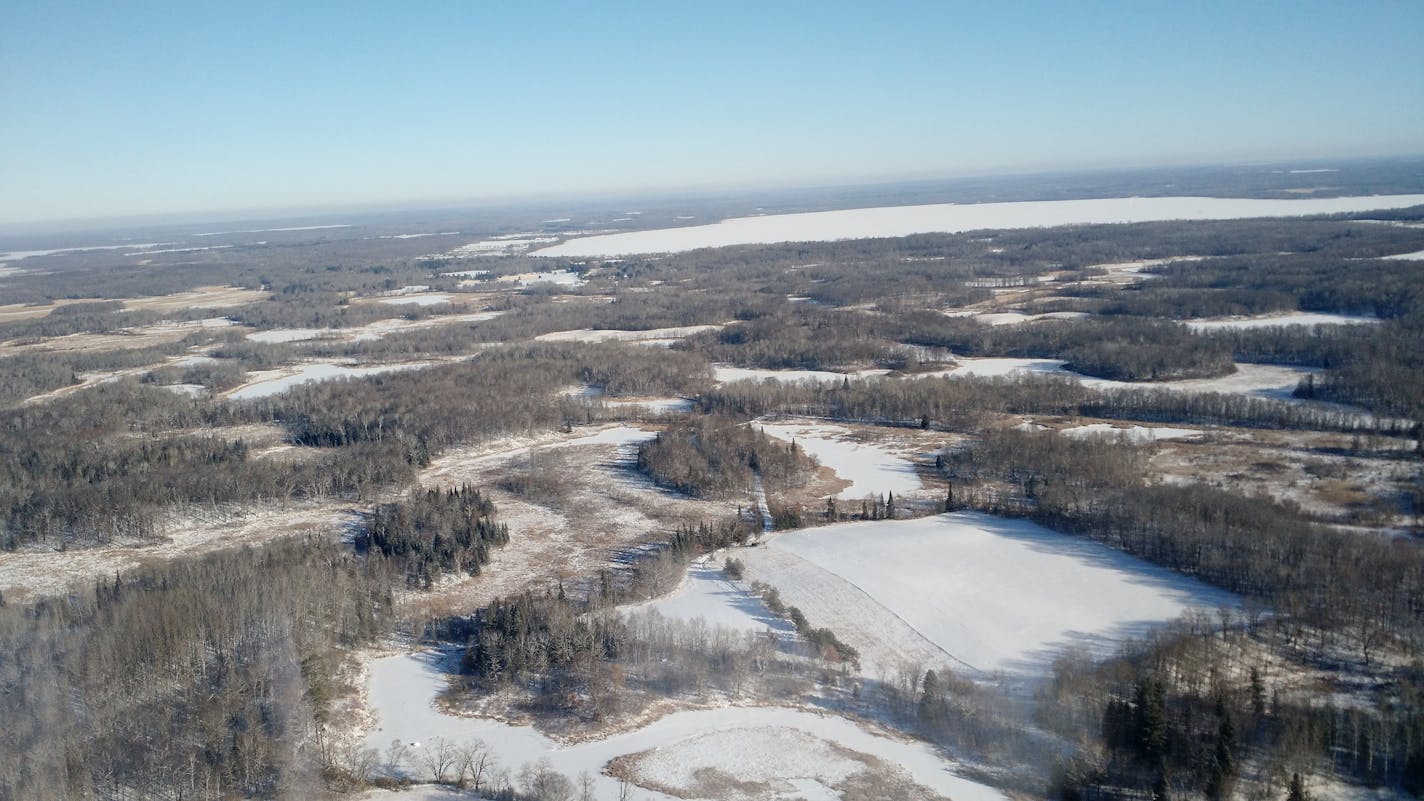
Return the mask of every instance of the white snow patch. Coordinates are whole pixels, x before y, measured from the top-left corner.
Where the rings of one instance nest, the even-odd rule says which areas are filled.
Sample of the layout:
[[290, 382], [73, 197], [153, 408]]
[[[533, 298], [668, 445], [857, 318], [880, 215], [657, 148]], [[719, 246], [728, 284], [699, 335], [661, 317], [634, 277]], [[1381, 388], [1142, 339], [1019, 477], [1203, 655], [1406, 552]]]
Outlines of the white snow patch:
[[616, 341], [630, 342], [645, 341], [659, 341], [680, 339], [700, 332], [721, 329], [723, 325], [710, 324], [640, 330], [598, 329], [584, 329], [549, 332], [535, 337], [536, 341], [556, 341], [593, 342]]
[[[492, 748], [501, 767], [517, 772], [520, 766], [547, 758], [555, 770], [571, 777], [587, 771], [593, 778], [599, 797], [617, 797], [616, 779], [602, 774], [603, 767], [614, 758], [699, 740], [712, 733], [751, 737], [764, 730], [791, 730], [899, 765], [917, 782], [957, 801], [1008, 801], [1001, 792], [953, 774], [955, 766], [923, 743], [881, 736], [843, 717], [779, 707], [726, 708], [677, 712], [636, 730], [614, 734], [604, 739], [569, 743], [556, 742], [528, 726], [514, 726], [494, 720], [448, 716], [437, 710], [432, 702], [446, 684], [441, 665], [454, 658], [455, 653], [421, 652], [371, 660], [369, 676], [369, 701], [379, 724], [366, 736], [366, 746], [383, 751], [393, 742], [429, 744], [437, 738], [462, 743], [478, 738]], [[419, 749], [414, 747], [405, 770], [422, 778], [426, 769], [418, 766]], [[718, 766], [736, 776], [743, 766], [730, 756]], [[641, 796], [662, 801], [675, 801], [665, 794], [643, 790]]]
[[1252, 329], [1279, 326], [1334, 325], [1355, 324], [1375, 324], [1380, 322], [1379, 318], [1371, 316], [1348, 315], [1310, 312], [1295, 312], [1295, 313], [1238, 318], [1209, 319], [1185, 321], [1186, 325], [1194, 330], [1205, 331], [1228, 329]]
[[350, 224], [333, 224], [329, 225], [298, 226], [240, 230], [197, 233], [192, 235], [201, 237], [251, 233], [272, 232], [291, 232], [347, 228], [353, 226]]
[[820, 241], [876, 237], [893, 237], [932, 232], [959, 232], [984, 229], [1031, 228], [1081, 224], [1142, 222], [1168, 220], [1209, 220], [1306, 215], [1405, 207], [1424, 203], [1424, 195], [1381, 196], [1276, 200], [1195, 197], [1120, 198], [971, 204], [943, 204], [872, 208], [726, 219], [716, 224], [590, 236], [534, 251], [532, 255], [585, 257], [683, 251], [708, 247], [793, 241]]
[[838, 426], [820, 425], [765, 425], [760, 427], [767, 435], [787, 441], [795, 441], [803, 450], [834, 471], [841, 478], [851, 481], [851, 485], [836, 495], [838, 499], [857, 500], [872, 494], [898, 493], [902, 494], [919, 490], [923, 486], [912, 462], [879, 446], [846, 440], [851, 431]]
[[829, 382], [841, 383], [844, 379], [886, 375], [890, 371], [882, 369], [870, 369], [847, 373], [813, 370], [746, 368], [726, 365], [714, 365], [714, 377], [717, 382], [722, 383], [744, 380], [763, 381], [768, 379], [783, 383], [793, 383], [802, 381]]
[[[1136, 635], [1197, 607], [1212, 610], [1238, 603], [1234, 596], [1106, 547], [1026, 522], [973, 513], [956, 513], [912, 520], [847, 523], [780, 534], [763, 547], [744, 551], [748, 575], [777, 587], [786, 603], [800, 607], [812, 621], [828, 621], [842, 638], [861, 651], [864, 670], [896, 671], [901, 665], [884, 663], [884, 655], [913, 652], [919, 644], [895, 642], [903, 633], [879, 624], [862, 630], [856, 621], [876, 621], [864, 607], [870, 605], [887, 612], [945, 653], [945, 658], [976, 669], [982, 676], [997, 672], [1031, 679], [1045, 675], [1056, 653], [1074, 646], [1102, 655], [1111, 653], [1121, 639]], [[839, 579], [840, 585], [805, 586], [795, 567], [799, 561]]]
[[405, 364], [381, 365], [366, 367], [345, 366], [329, 363], [320, 363], [303, 365], [293, 371], [289, 369], [253, 373], [261, 377], [229, 392], [226, 397], [235, 400], [246, 400], [280, 394], [300, 384], [327, 381], [342, 378], [359, 378], [389, 372], [429, 367], [430, 362], [415, 362]]
[[1424, 250], [1392, 255], [1384, 257], [1385, 259], [1396, 260], [1424, 260]]
[[8, 262], [62, 253], [98, 251], [107, 250], [130, 249], [142, 250], [175, 243], [159, 243], [129, 244], [94, 246], [82, 246], [35, 250], [11, 251], [0, 253], [0, 261]]
[[1052, 312], [1037, 314], [1030, 314], [1020, 311], [1007, 311], [1003, 312], [974, 314], [973, 317], [976, 322], [997, 326], [1002, 325], [1012, 325], [1045, 320], [1085, 318], [1091, 315], [1085, 312]]
[[207, 388], [199, 384], [174, 384], [172, 385], [163, 385], [163, 388], [176, 394], [195, 398], [204, 397], [207, 393]]
[[272, 344], [311, 340], [329, 336], [333, 333], [328, 329], [272, 329], [250, 333], [245, 337], [250, 340], [261, 343]]
[[379, 302], [387, 304], [408, 304], [422, 306], [428, 306], [451, 302], [451, 295], [442, 293], [433, 293], [429, 294], [414, 294], [400, 297], [384, 298]]
[[555, 271], [527, 273], [510, 276], [501, 276], [498, 280], [504, 282], [515, 282], [521, 287], [527, 287], [543, 283], [574, 287], [583, 285], [586, 281], [581, 274], [568, 270], [557, 270]]
[[710, 626], [719, 626], [741, 632], [763, 632], [770, 630], [786, 636], [794, 636], [796, 630], [789, 622], [770, 613], [759, 598], [726, 578], [722, 573], [721, 566], [709, 558], [690, 565], [682, 583], [669, 594], [644, 604], [624, 608], [632, 610], [653, 609], [665, 617], [687, 620], [702, 619]]
[[1144, 427], [1135, 425], [1120, 427], [1105, 423], [1095, 423], [1064, 429], [1060, 432], [1067, 436], [1080, 439], [1096, 437], [1122, 438], [1134, 443], [1142, 443], [1162, 440], [1190, 438], [1200, 436], [1203, 432], [1197, 429], [1162, 427]]

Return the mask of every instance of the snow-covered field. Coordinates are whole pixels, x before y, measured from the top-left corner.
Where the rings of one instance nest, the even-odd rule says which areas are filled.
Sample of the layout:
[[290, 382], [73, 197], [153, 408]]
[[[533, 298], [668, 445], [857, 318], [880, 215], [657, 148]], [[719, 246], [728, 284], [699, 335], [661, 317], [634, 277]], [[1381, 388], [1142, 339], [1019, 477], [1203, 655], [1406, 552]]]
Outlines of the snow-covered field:
[[[616, 780], [600, 772], [613, 759], [636, 754], [641, 779], [667, 785], [677, 783], [688, 763], [674, 755], [698, 753], [696, 759], [735, 777], [754, 772], [776, 786], [765, 798], [798, 798], [796, 780], [833, 784], [847, 777], [847, 760], [864, 763], [877, 760], [896, 765], [917, 783], [955, 801], [1006, 801], [1002, 793], [954, 774], [954, 766], [925, 744], [881, 735], [841, 717], [780, 707], [734, 707], [673, 713], [641, 728], [597, 740], [568, 743], [555, 742], [529, 726], [516, 726], [489, 719], [453, 717], [439, 712], [431, 702], [444, 686], [442, 667], [450, 657], [438, 652], [422, 652], [375, 659], [370, 662], [369, 702], [377, 722], [365, 739], [366, 746], [385, 752], [394, 740], [411, 746], [405, 770], [416, 778], [430, 778], [418, 756], [438, 738], [461, 744], [479, 738], [493, 750], [499, 767], [516, 774], [522, 765], [548, 759], [554, 769], [572, 778], [585, 771], [593, 777], [598, 798], [617, 798]], [[761, 742], [789, 733], [784, 758], [769, 763], [764, 752], [735, 745], [732, 741]], [[660, 801], [674, 801], [674, 797], [644, 788], [637, 796]], [[721, 747], [711, 751], [703, 747], [711, 736]]]
[[585, 386], [572, 393], [573, 396], [592, 402], [600, 402], [609, 407], [618, 408], [640, 407], [648, 413], [657, 414], [678, 414], [690, 411], [694, 405], [692, 400], [680, 397], [654, 397], [612, 398], [605, 396], [598, 387]]
[[795, 531], [775, 536], [765, 546], [740, 552], [748, 576], [776, 586], [786, 604], [798, 606], [814, 624], [828, 626], [861, 652], [863, 673], [894, 676], [906, 656], [971, 669], [971, 676], [986, 677], [1001, 672], [1013, 678], [1039, 678], [1062, 650], [1080, 647], [1101, 655], [1110, 653], [1118, 642], [1195, 608], [1211, 610], [1237, 604], [1234, 596], [1111, 549], [1026, 522], [966, 512], [902, 521], [857, 522]]
[[1006, 312], [983, 313], [971, 315], [975, 321], [991, 325], [1011, 325], [1044, 320], [1056, 320], [1085, 318], [1091, 315], [1085, 312], [1052, 312], [1037, 314], [1030, 314], [1020, 311], [1008, 311]]
[[709, 247], [794, 241], [820, 241], [876, 237], [895, 237], [921, 233], [1045, 227], [1079, 224], [1143, 222], [1169, 220], [1210, 220], [1307, 215], [1407, 207], [1424, 203], [1424, 195], [1383, 196], [1276, 200], [1193, 197], [1125, 198], [969, 204], [942, 204], [870, 208], [726, 219], [717, 224], [589, 236], [533, 251], [533, 255], [567, 257], [597, 257], [644, 253], [677, 252]]
[[850, 431], [840, 426], [828, 425], [763, 425], [758, 427], [770, 436], [787, 441], [794, 441], [805, 451], [851, 484], [837, 495], [838, 499], [859, 500], [870, 494], [903, 494], [922, 489], [922, 484], [910, 461], [877, 445], [856, 442], [849, 439]]
[[1392, 255], [1383, 258], [1394, 260], [1424, 260], [1424, 250]]
[[687, 620], [703, 619], [709, 626], [718, 626], [744, 632], [762, 632], [771, 630], [787, 636], [793, 636], [796, 630], [789, 622], [770, 613], [759, 598], [723, 576], [721, 562], [711, 558], [705, 558], [690, 565], [682, 583], [670, 593], [633, 608], [653, 609], [665, 617]]
[[638, 330], [601, 329], [581, 329], [550, 332], [536, 336], [535, 341], [551, 341], [598, 342], [611, 341], [632, 342], [674, 340], [683, 338], [700, 332], [719, 329], [724, 326], [711, 324]]
[[1066, 369], [1064, 360], [1003, 357], [980, 358], [956, 356], [958, 368], [914, 374], [911, 378], [947, 377], [998, 377], [1025, 374], [1039, 374], [1070, 378], [1095, 389], [1166, 389], [1176, 391], [1206, 393], [1250, 394], [1289, 400], [1300, 379], [1318, 373], [1317, 369], [1278, 365], [1236, 363], [1237, 371], [1222, 377], [1148, 382], [1125, 382], [1086, 376]]
[[428, 306], [451, 302], [451, 295], [442, 293], [427, 293], [425, 294], [412, 294], [404, 296], [381, 299], [381, 303], [396, 305], [409, 305]]
[[1198, 429], [1163, 427], [1145, 427], [1134, 425], [1120, 427], [1105, 423], [1095, 423], [1060, 430], [1065, 435], [1076, 438], [1102, 437], [1113, 438], [1122, 438], [1134, 443], [1141, 443], [1172, 439], [1192, 438], [1201, 435], [1202, 431]]
[[500, 316], [505, 311], [484, 311], [468, 313], [432, 316], [413, 320], [401, 318], [392, 318], [377, 320], [361, 326], [346, 328], [316, 329], [274, 329], [247, 334], [249, 340], [267, 343], [281, 343], [326, 338], [355, 342], [378, 340], [390, 334], [442, 326], [485, 321]]
[[332, 332], [328, 329], [271, 329], [250, 333], [245, 337], [249, 340], [265, 344], [275, 344], [310, 340], [329, 336]]
[[769, 379], [784, 383], [793, 383], [802, 381], [831, 382], [840, 383], [842, 380], [885, 375], [890, 371], [883, 369], [870, 369], [860, 370], [853, 373], [844, 373], [814, 370], [747, 368], [724, 365], [714, 365], [714, 379], [720, 383], [724, 383], [743, 380], [762, 381]]
[[1207, 331], [1225, 329], [1250, 329], [1281, 326], [1335, 325], [1352, 324], [1374, 324], [1380, 322], [1378, 317], [1308, 312], [1295, 312], [1295, 313], [1254, 317], [1194, 320], [1185, 322], [1190, 328], [1200, 331]]
[[300, 384], [347, 378], [359, 378], [388, 372], [429, 367], [430, 362], [413, 362], [411, 363], [362, 367], [346, 366], [328, 363], [307, 364], [296, 368], [254, 373], [258, 378], [229, 392], [226, 397], [235, 400], [244, 400], [265, 397], [282, 393]]
[[586, 281], [581, 274], [567, 270], [527, 273], [509, 276], [501, 276], [497, 280], [501, 282], [513, 282], [522, 287], [526, 287], [544, 283], [562, 286], [574, 287], [583, 285]]

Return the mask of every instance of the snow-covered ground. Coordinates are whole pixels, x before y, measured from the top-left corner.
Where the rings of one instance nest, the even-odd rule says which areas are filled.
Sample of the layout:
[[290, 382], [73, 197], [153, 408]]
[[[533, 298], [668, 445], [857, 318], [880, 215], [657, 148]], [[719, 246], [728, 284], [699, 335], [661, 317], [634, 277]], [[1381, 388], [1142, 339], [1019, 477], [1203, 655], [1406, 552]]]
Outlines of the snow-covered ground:
[[361, 326], [346, 328], [316, 329], [276, 329], [256, 332], [246, 335], [249, 340], [267, 343], [281, 343], [326, 338], [355, 342], [378, 340], [390, 334], [442, 326], [485, 321], [500, 316], [505, 311], [485, 311], [468, 313], [432, 316], [414, 320], [395, 318], [376, 320]]
[[872, 369], [860, 370], [853, 373], [844, 373], [816, 370], [745, 368], [726, 365], [714, 365], [714, 378], [720, 383], [724, 383], [743, 380], [762, 381], [768, 379], [784, 383], [793, 383], [802, 381], [831, 382], [840, 383], [842, 380], [885, 375], [890, 371], [883, 369]]
[[693, 250], [698, 248], [793, 241], [820, 241], [876, 237], [895, 237], [921, 233], [1045, 227], [1079, 224], [1141, 222], [1168, 220], [1210, 220], [1307, 215], [1407, 207], [1424, 203], [1424, 195], [1383, 196], [1276, 200], [1193, 197], [1121, 198], [970, 204], [945, 204], [868, 208], [727, 219], [715, 224], [590, 236], [533, 251], [533, 256], [592, 257]]
[[1135, 425], [1120, 427], [1105, 423], [1095, 423], [1060, 430], [1065, 435], [1076, 438], [1102, 437], [1115, 438], [1122, 438], [1134, 443], [1142, 443], [1163, 440], [1189, 438], [1201, 435], [1202, 431], [1198, 429], [1163, 427], [1144, 427]]
[[1306, 376], [1319, 373], [1317, 369], [1278, 365], [1236, 363], [1236, 372], [1222, 377], [1148, 382], [1126, 382], [1087, 376], [1066, 369], [1064, 360], [1003, 357], [980, 358], [956, 356], [957, 368], [914, 374], [911, 378], [947, 377], [998, 377], [1025, 374], [1050, 375], [1073, 379], [1086, 386], [1098, 389], [1166, 389], [1176, 391], [1206, 393], [1250, 394], [1289, 400], [1299, 381]]
[[451, 302], [451, 295], [442, 293], [428, 293], [424, 294], [413, 294], [399, 297], [383, 298], [380, 302], [387, 304], [428, 306]]
[[831, 425], [765, 425], [757, 426], [769, 436], [788, 441], [794, 441], [805, 451], [851, 484], [837, 495], [838, 499], [859, 500], [871, 494], [903, 494], [922, 489], [922, 484], [911, 461], [874, 444], [861, 443], [848, 439], [851, 432], [843, 427]]
[[969, 669], [972, 676], [982, 678], [1000, 672], [1015, 678], [1040, 678], [1063, 649], [1082, 647], [1101, 655], [1110, 654], [1118, 642], [1195, 608], [1214, 609], [1238, 603], [1234, 596], [1101, 545], [1046, 529], [1029, 522], [966, 512], [910, 520], [849, 523], [778, 534], [762, 547], [740, 551], [748, 577], [776, 586], [785, 602], [800, 608], [814, 624], [828, 626], [860, 652], [865, 675], [895, 675], [907, 657]]
[[567, 270], [557, 270], [555, 271], [527, 273], [509, 276], [501, 276], [497, 280], [503, 282], [515, 282], [521, 287], [527, 287], [543, 283], [573, 287], [580, 286], [587, 282], [580, 273]]
[[[438, 738], [457, 743], [480, 739], [493, 750], [499, 767], [517, 774], [520, 766], [547, 758], [554, 769], [572, 778], [585, 771], [593, 777], [598, 798], [617, 797], [616, 781], [600, 772], [613, 758], [637, 754], [641, 778], [663, 784], [677, 781], [686, 763], [671, 754], [698, 752], [697, 759], [737, 777], [748, 771], [788, 785], [768, 798], [796, 798], [794, 780], [834, 783], [845, 777], [845, 759], [868, 762], [867, 756], [898, 766], [916, 782], [955, 801], [1006, 801], [1001, 792], [954, 774], [955, 767], [926, 744], [883, 736], [842, 717], [779, 707], [734, 707], [673, 713], [641, 728], [600, 739], [565, 744], [551, 740], [529, 726], [516, 726], [489, 719], [455, 717], [443, 714], [431, 703], [444, 686], [443, 667], [452, 656], [438, 652], [421, 652], [374, 659], [369, 664], [369, 701], [377, 722], [364, 743], [384, 753], [395, 740], [411, 748], [405, 771], [418, 778], [430, 778], [418, 756]], [[731, 745], [730, 741], [766, 742], [771, 736], [793, 731], [784, 759], [769, 763], [764, 753]], [[639, 790], [639, 797], [661, 801], [675, 801], [673, 796], [650, 790]], [[708, 743], [709, 736], [728, 746], [711, 751], [697, 747]], [[852, 753], [831, 750], [829, 743]]]
[[769, 630], [788, 636], [794, 636], [796, 630], [787, 620], [772, 615], [759, 598], [723, 576], [721, 562], [713, 558], [704, 558], [690, 565], [682, 583], [669, 594], [630, 609], [653, 609], [665, 617], [687, 620], [703, 619], [711, 626], [718, 626], [743, 632], [763, 632]]
[[250, 333], [245, 337], [249, 340], [266, 344], [272, 344], [311, 340], [332, 335], [331, 329], [271, 329]]
[[692, 400], [680, 397], [654, 397], [612, 398], [605, 396], [599, 388], [591, 386], [584, 386], [571, 394], [576, 397], [589, 401], [598, 401], [609, 407], [618, 408], [639, 407], [653, 414], [677, 414], [691, 411], [693, 404]]
[[1030, 314], [1020, 311], [1000, 312], [973, 314], [973, 319], [977, 322], [993, 325], [1011, 325], [1044, 320], [1055, 320], [1085, 318], [1091, 315], [1085, 312], [1052, 312], [1037, 314]]
[[719, 330], [723, 325], [699, 325], [638, 330], [600, 329], [581, 329], [550, 332], [534, 337], [539, 341], [555, 341], [594, 342], [615, 341], [630, 342], [676, 340], [704, 331]]
[[290, 368], [253, 374], [256, 379], [229, 392], [226, 397], [236, 400], [244, 400], [265, 397], [282, 393], [300, 384], [332, 380], [342, 378], [359, 378], [388, 372], [429, 367], [430, 362], [413, 362], [411, 363], [362, 367], [346, 366], [328, 363], [305, 364], [294, 369]]
[[1267, 315], [1255, 317], [1192, 320], [1185, 323], [1196, 331], [1206, 331], [1226, 329], [1249, 329], [1279, 326], [1333, 325], [1342, 324], [1374, 324], [1380, 322], [1378, 317], [1308, 312], [1296, 312], [1291, 314]]
[[1424, 260], [1424, 250], [1392, 255], [1383, 258], [1394, 260]]

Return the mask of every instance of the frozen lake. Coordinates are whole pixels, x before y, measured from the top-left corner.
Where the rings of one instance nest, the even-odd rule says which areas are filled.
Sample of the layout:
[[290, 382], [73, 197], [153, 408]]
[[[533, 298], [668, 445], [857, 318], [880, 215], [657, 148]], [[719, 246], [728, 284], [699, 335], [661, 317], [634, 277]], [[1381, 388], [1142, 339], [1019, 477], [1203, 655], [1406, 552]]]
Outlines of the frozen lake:
[[941, 204], [868, 208], [726, 219], [715, 224], [589, 236], [533, 251], [533, 255], [565, 257], [601, 257], [646, 253], [675, 252], [731, 245], [889, 237], [935, 232], [954, 233], [976, 230], [1048, 227], [1079, 224], [1124, 223], [1176, 220], [1215, 220], [1294, 216], [1389, 209], [1424, 204], [1424, 194], [1356, 197], [1291, 199], [1287, 200], [1193, 197], [1118, 198], [971, 204]]

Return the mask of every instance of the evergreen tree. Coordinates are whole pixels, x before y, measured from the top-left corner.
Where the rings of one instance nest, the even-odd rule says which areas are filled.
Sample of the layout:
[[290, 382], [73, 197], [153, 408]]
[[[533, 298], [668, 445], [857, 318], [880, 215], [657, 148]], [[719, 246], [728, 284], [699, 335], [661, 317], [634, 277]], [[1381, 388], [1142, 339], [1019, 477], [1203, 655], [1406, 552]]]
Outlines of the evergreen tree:
[[1287, 801], [1310, 801], [1310, 796], [1306, 791], [1300, 774], [1298, 772], [1293, 774], [1288, 790]]

